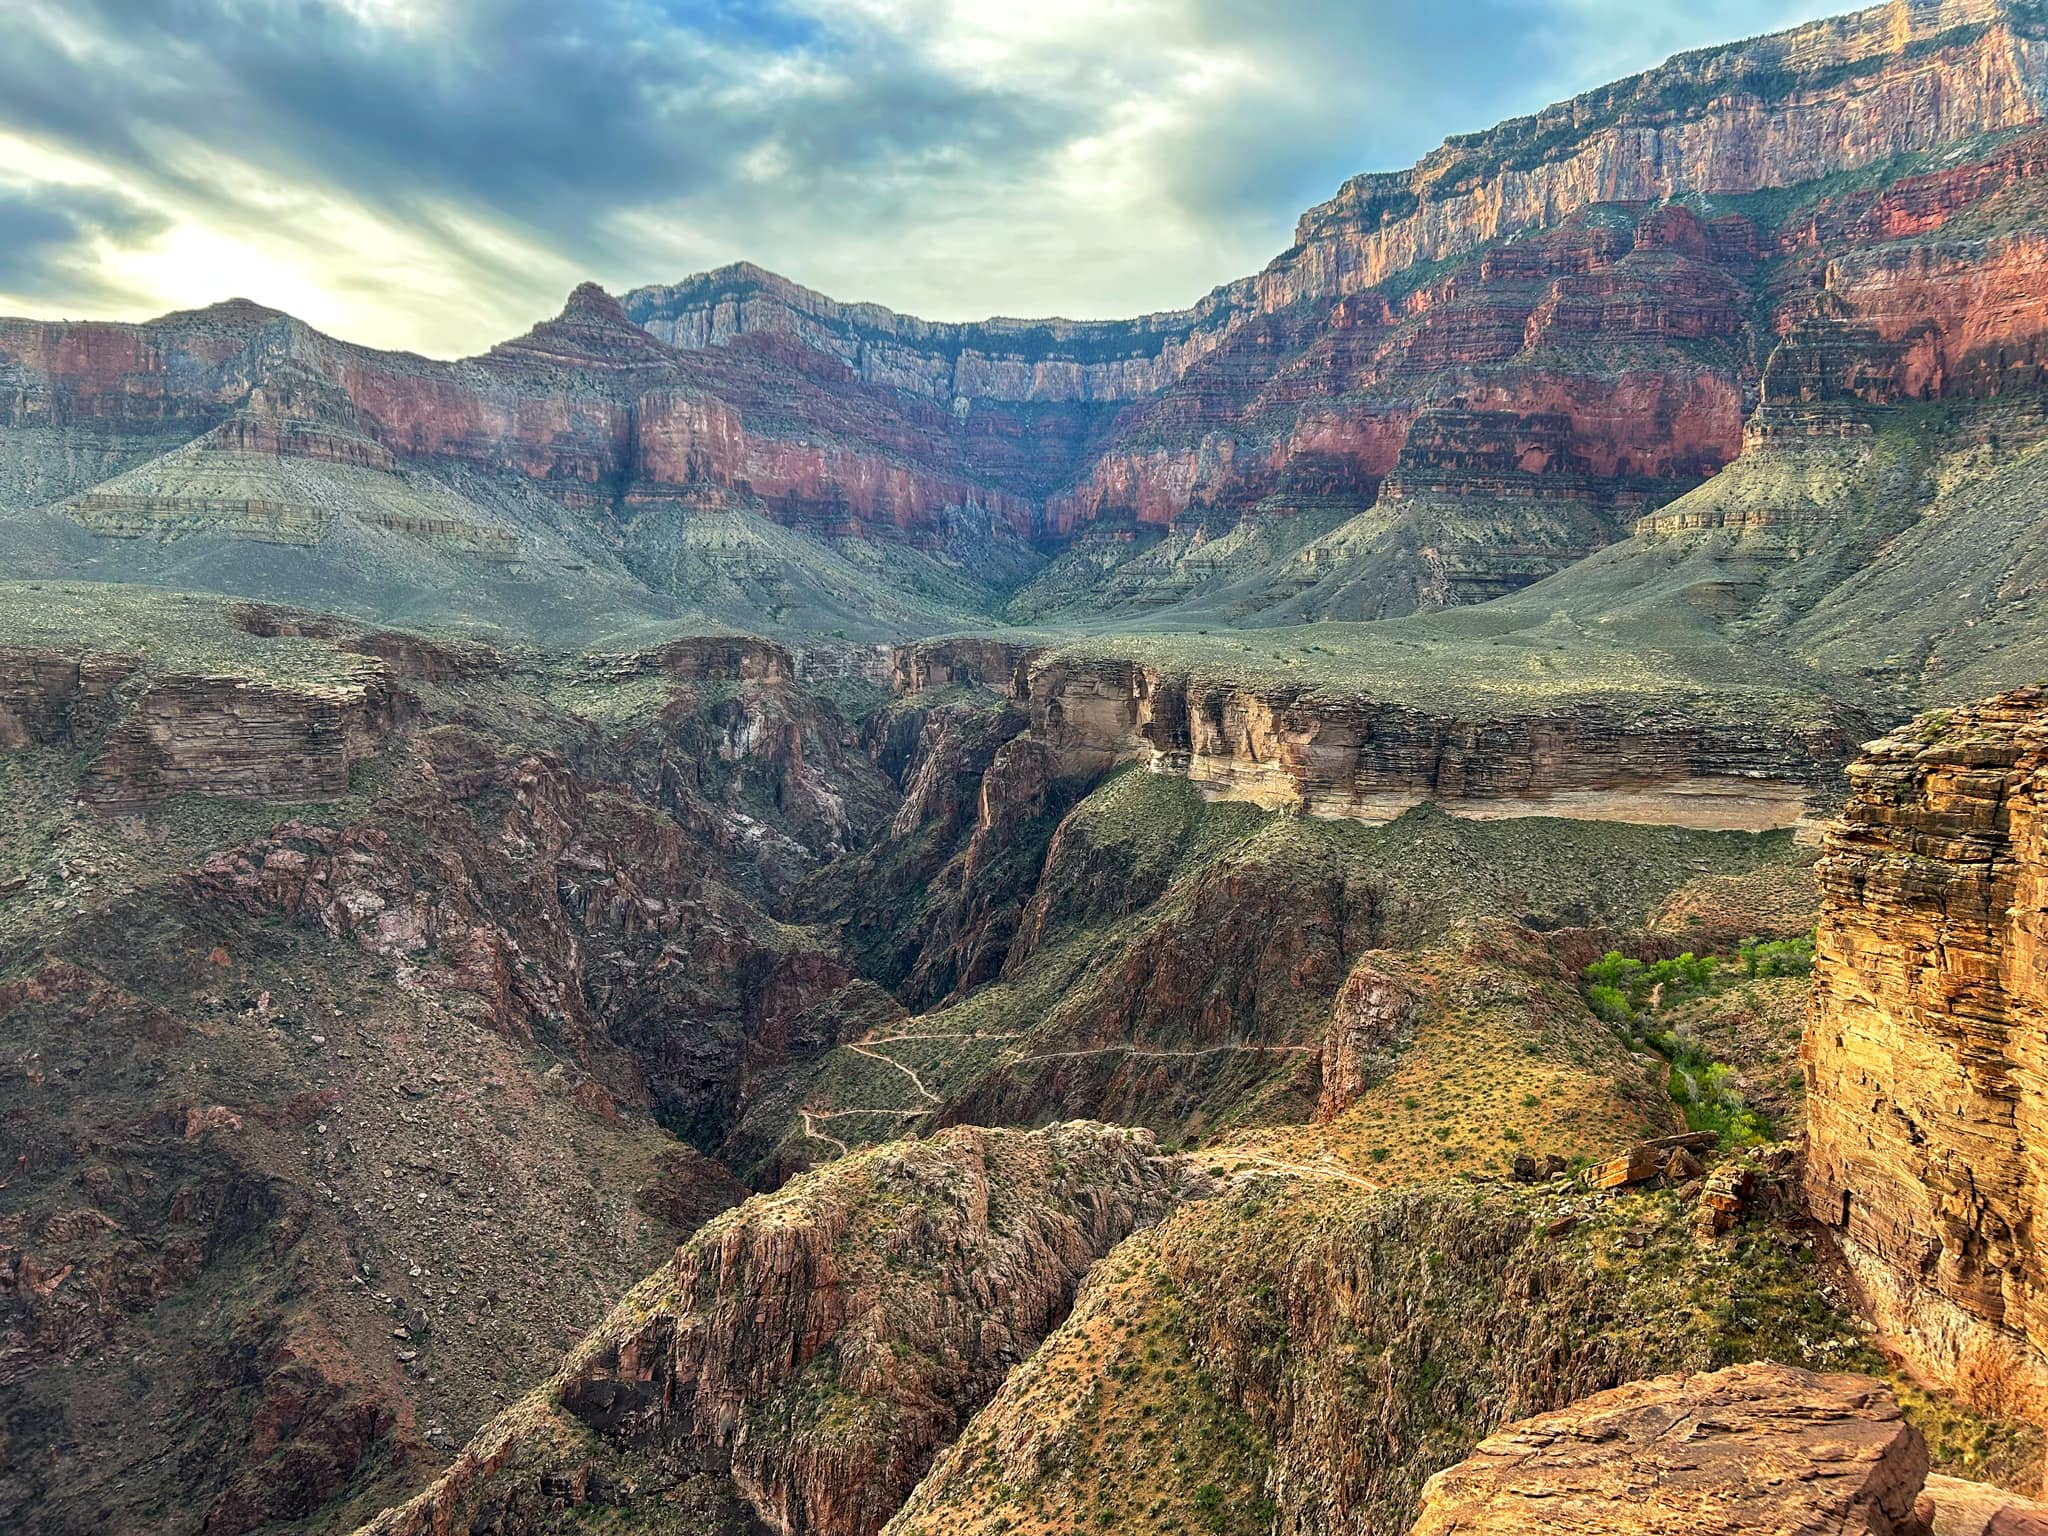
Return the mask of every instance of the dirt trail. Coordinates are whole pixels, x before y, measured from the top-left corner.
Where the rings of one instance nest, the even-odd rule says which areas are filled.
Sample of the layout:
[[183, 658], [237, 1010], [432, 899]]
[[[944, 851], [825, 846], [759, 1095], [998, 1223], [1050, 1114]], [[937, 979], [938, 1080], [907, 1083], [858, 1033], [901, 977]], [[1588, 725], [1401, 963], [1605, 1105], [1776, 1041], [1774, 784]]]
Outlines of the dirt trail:
[[927, 1104], [938, 1104], [942, 1100], [927, 1088], [915, 1070], [872, 1048], [867, 1043], [858, 1042], [849, 1044], [847, 1048], [857, 1054], [889, 1065], [906, 1076]]

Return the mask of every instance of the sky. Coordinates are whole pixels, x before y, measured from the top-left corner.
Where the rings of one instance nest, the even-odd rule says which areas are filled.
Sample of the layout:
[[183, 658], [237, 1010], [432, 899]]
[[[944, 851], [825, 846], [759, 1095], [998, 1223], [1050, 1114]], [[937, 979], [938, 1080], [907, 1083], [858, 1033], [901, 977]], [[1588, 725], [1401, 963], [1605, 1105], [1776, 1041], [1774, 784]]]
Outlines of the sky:
[[1358, 171], [1403, 168], [1440, 142], [1649, 66], [1675, 51], [1755, 34], [1849, 7], [1845, 0], [783, 0], [0, 0], [0, 314], [133, 320], [231, 297], [256, 299], [351, 340], [445, 356], [472, 354], [554, 312], [576, 282], [594, 278], [615, 292], [746, 259], [834, 295], [948, 320], [1002, 314], [1116, 317], [1183, 306], [1287, 247], [1297, 215]]

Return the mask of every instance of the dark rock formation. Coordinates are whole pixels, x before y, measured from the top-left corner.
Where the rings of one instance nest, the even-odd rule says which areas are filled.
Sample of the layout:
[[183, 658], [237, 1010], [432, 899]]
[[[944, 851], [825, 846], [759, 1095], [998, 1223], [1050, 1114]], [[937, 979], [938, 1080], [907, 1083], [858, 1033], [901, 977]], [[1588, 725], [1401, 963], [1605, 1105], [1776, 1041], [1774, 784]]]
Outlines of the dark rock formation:
[[797, 1536], [872, 1536], [898, 1507], [936, 1452], [1066, 1313], [1083, 1273], [1119, 1240], [1169, 1209], [1185, 1174], [1141, 1133], [1077, 1123], [1030, 1134], [964, 1128], [876, 1151], [810, 1175], [711, 1224], [597, 1327], [548, 1385], [488, 1426], [429, 1490], [364, 1527], [367, 1536], [420, 1536], [454, 1530], [540, 1533], [585, 1510], [630, 1519], [666, 1511], [691, 1516], [694, 1531], [739, 1535], [765, 1526]]

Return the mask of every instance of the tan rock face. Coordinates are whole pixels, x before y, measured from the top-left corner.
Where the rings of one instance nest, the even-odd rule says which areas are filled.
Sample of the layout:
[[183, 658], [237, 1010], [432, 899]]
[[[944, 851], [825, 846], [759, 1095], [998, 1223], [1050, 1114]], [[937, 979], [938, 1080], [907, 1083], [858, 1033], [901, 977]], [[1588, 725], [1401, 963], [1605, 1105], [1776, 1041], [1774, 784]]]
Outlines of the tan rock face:
[[1991, 1408], [2036, 1416], [2048, 1410], [2048, 1273], [2039, 1240], [2048, 1175], [2048, 889], [2048, 691], [2030, 687], [1920, 722], [1873, 745], [1850, 771], [1852, 795], [1817, 871], [1823, 895], [1814, 1010], [1804, 1045], [1811, 1138], [1806, 1189], [1814, 1217], [1835, 1229], [1887, 1334], [1923, 1372]]
[[1848, 747], [1842, 727], [1717, 729], [1678, 709], [1661, 718], [1593, 700], [1573, 699], [1511, 718], [1459, 717], [1329, 689], [1249, 682], [1198, 670], [1048, 656], [1028, 658], [1018, 673], [1019, 702], [1031, 712], [1034, 736], [1054, 752], [1060, 774], [1090, 776], [1132, 760], [1187, 776], [1212, 797], [1374, 822], [1391, 820], [1425, 799], [1473, 816], [1544, 814], [1758, 830], [1793, 823], [1802, 811], [1808, 788], [1829, 778]]
[[14, 751], [31, 745], [82, 746], [93, 739], [120, 710], [116, 689], [137, 669], [135, 659], [100, 655], [70, 656], [47, 650], [21, 647], [0, 647], [0, 751]]
[[1691, 1376], [1664, 1376], [1599, 1393], [1563, 1409], [1510, 1426], [1487, 1438], [1466, 1461], [1430, 1479], [1412, 1536], [1617, 1536], [1682, 1531], [1708, 1536], [1763, 1532], [1794, 1536], [1920, 1536], [1914, 1506], [1928, 1472], [1927, 1448], [1882, 1383], [1867, 1377], [1815, 1374], [1768, 1363]]
[[895, 648], [891, 656], [891, 686], [898, 695], [915, 694], [952, 685], [973, 685], [1009, 690], [1016, 672], [1031, 648], [1019, 643], [986, 638], [966, 637], [922, 642]]
[[1935, 1536], [2048, 1536], [2048, 1508], [1995, 1487], [1936, 1474], [1930, 1477], [1915, 1510]]
[[332, 800], [348, 792], [350, 766], [375, 754], [397, 720], [398, 702], [379, 668], [354, 685], [289, 686], [224, 677], [175, 676], [156, 679], [133, 712], [116, 727], [87, 771], [83, 792], [90, 802], [112, 810], [132, 810], [182, 792], [296, 803]]

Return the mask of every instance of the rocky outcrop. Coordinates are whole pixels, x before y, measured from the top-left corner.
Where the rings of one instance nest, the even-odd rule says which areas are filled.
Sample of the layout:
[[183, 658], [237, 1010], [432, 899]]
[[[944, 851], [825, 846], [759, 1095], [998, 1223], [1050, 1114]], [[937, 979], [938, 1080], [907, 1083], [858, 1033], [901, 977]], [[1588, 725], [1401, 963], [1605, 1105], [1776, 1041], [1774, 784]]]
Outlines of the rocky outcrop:
[[1936, 1474], [1930, 1477], [1916, 1507], [1916, 1514], [1936, 1536], [2048, 1536], [2048, 1507], [1993, 1486]]
[[1793, 1536], [1922, 1536], [1914, 1510], [1929, 1468], [1926, 1446], [1883, 1384], [1869, 1377], [1820, 1375], [1773, 1365], [1746, 1365], [1695, 1376], [1666, 1376], [1629, 1384], [1498, 1431], [1483, 1441], [1466, 1461], [1430, 1479], [1411, 1536], [1564, 1536], [1628, 1536], [1681, 1528], [1708, 1536], [1767, 1531]]
[[1369, 1085], [1385, 1075], [1386, 1063], [1413, 1028], [1421, 1003], [1408, 986], [1367, 961], [1356, 964], [1338, 994], [1320, 1053], [1321, 1086], [1315, 1113], [1317, 1121], [1328, 1121], [1343, 1113]]
[[123, 707], [116, 690], [139, 669], [137, 658], [99, 654], [69, 655], [57, 651], [24, 647], [0, 647], [0, 751], [14, 751], [34, 744], [80, 749], [96, 741]]
[[1033, 661], [1019, 673], [1018, 694], [1031, 713], [1034, 736], [1048, 745], [1064, 773], [1097, 773], [1130, 761], [1186, 775], [1212, 796], [1316, 814], [1383, 822], [1428, 799], [1472, 815], [1545, 814], [1755, 830], [1792, 824], [1846, 754], [1852, 720], [1775, 728], [1753, 719], [1714, 720], [1705, 710], [1612, 697], [1561, 696], [1555, 705], [1489, 716], [1427, 710], [1340, 688], [1254, 681], [1229, 673], [1054, 654]]
[[913, 695], [954, 685], [989, 687], [1009, 691], [1019, 666], [1032, 651], [1025, 643], [982, 637], [962, 637], [950, 639], [923, 641], [895, 648], [891, 655], [891, 688], [898, 696]]
[[178, 793], [297, 803], [335, 800], [348, 793], [351, 767], [376, 753], [397, 721], [400, 704], [380, 670], [354, 683], [331, 685], [278, 683], [220, 676], [173, 675], [154, 678], [133, 709], [115, 726], [87, 770], [82, 791], [89, 802], [109, 811], [134, 812]]
[[956, 402], [1092, 403], [1125, 401], [1158, 390], [1215, 341], [1227, 302], [1220, 293], [1190, 310], [1152, 315], [1131, 321], [995, 320], [967, 324], [925, 321], [872, 304], [843, 304], [746, 262], [666, 285], [634, 289], [622, 299], [627, 313], [654, 335], [682, 349], [726, 346], [747, 337], [779, 337], [832, 357], [872, 383], [927, 397], [950, 407]]
[[1835, 1232], [1887, 1337], [1923, 1374], [1990, 1408], [2033, 1418], [2048, 1412], [2048, 1274], [2043, 1265], [2039, 1223], [2048, 1171], [2048, 1079], [2039, 1048], [2048, 1019], [2048, 692], [2032, 687], [1919, 721], [1871, 746], [1850, 770], [1851, 796], [1817, 871], [1824, 902], [1817, 949], [1815, 1006], [1803, 1046], [1810, 1138], [1806, 1192], [1815, 1218]]
[[364, 1527], [375, 1536], [490, 1529], [506, 1536], [554, 1529], [578, 1513], [689, 1515], [706, 1534], [773, 1529], [795, 1536], [872, 1536], [901, 1503], [936, 1452], [1066, 1313], [1083, 1273], [1125, 1235], [1165, 1213], [1185, 1175], [1143, 1133], [1075, 1123], [1032, 1134], [963, 1128], [872, 1152], [805, 1177], [710, 1224], [591, 1333], [552, 1382], [486, 1428], [427, 1492]]
[[747, 636], [707, 636], [686, 638], [621, 657], [595, 656], [583, 659], [583, 669], [595, 677], [613, 679], [636, 676], [660, 676], [686, 682], [788, 684], [794, 680], [795, 665], [788, 648], [774, 641]]

